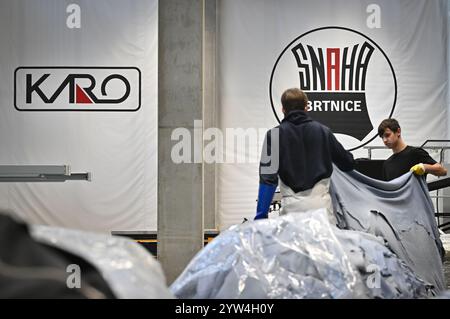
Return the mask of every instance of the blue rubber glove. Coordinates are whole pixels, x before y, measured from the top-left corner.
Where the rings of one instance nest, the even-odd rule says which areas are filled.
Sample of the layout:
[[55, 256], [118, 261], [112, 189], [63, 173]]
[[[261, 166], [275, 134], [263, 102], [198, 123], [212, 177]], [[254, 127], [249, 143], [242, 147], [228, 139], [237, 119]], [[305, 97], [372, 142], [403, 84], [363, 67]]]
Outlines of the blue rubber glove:
[[257, 210], [256, 215], [254, 219], [256, 220], [259, 219], [268, 218], [268, 215], [271, 203], [275, 192], [277, 187], [276, 185], [260, 184], [259, 185], [258, 199], [257, 206]]

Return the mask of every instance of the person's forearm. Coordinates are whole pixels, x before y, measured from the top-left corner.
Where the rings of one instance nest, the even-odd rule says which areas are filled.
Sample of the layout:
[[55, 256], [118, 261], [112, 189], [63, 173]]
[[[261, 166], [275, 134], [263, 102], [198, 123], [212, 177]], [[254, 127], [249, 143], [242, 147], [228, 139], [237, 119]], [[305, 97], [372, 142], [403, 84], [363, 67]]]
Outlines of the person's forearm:
[[428, 173], [437, 176], [446, 176], [447, 174], [447, 169], [442, 166], [441, 164], [437, 163], [433, 165], [428, 164], [424, 164], [425, 169], [426, 173]]

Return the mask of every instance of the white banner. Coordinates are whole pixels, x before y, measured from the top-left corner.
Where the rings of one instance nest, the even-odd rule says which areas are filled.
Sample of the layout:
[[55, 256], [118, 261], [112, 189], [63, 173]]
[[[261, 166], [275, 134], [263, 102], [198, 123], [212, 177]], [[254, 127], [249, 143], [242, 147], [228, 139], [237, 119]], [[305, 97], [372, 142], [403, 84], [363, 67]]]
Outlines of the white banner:
[[[238, 127], [247, 128], [274, 127], [282, 118], [280, 96], [285, 89], [298, 86], [308, 93], [310, 100], [310, 115], [331, 128], [340, 142], [357, 157], [368, 157], [364, 146], [383, 146], [377, 135], [378, 124], [385, 118], [394, 117], [400, 121], [405, 141], [411, 145], [421, 145], [426, 139], [445, 139], [447, 135], [447, 0], [382, 0], [378, 1], [352, 0], [327, 0], [309, 1], [287, 0], [237, 0], [220, 2], [220, 94], [221, 129]], [[246, 218], [254, 218], [258, 185], [258, 162], [221, 165], [219, 171], [219, 201], [218, 206], [221, 228], [225, 228]]]
[[92, 172], [92, 181], [67, 181], [63, 183], [0, 183], [0, 207], [14, 212], [29, 222], [104, 232], [127, 230], [156, 230], [157, 180], [157, 80], [158, 0], [136, 0], [130, 1], [112, 0], [78, 1], [74, 4], [58, 0], [17, 0], [0, 2], [0, 40], [2, 44], [0, 59], [0, 165], [70, 165], [72, 173]]

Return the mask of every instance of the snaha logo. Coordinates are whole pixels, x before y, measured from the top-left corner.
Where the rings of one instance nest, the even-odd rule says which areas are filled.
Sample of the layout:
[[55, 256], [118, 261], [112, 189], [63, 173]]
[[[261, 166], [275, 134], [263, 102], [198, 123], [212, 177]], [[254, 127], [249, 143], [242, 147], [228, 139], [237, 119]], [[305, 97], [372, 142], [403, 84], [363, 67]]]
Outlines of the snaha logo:
[[311, 117], [329, 127], [347, 150], [355, 150], [364, 146], [376, 138], [378, 125], [383, 119], [391, 117], [395, 108], [397, 97], [397, 83], [394, 70], [387, 56], [377, 44], [365, 35], [357, 31], [341, 27], [322, 27], [308, 32], [298, 37], [283, 50], [276, 62], [271, 75], [269, 91], [272, 109], [278, 122], [282, 116], [279, 98], [286, 88], [298, 87], [307, 93], [309, 99], [308, 110]]
[[111, 112], [126, 111], [137, 111], [141, 105], [141, 74], [139, 69], [132, 67], [18, 67], [14, 73], [14, 104], [16, 109], [20, 111], [107, 111]]

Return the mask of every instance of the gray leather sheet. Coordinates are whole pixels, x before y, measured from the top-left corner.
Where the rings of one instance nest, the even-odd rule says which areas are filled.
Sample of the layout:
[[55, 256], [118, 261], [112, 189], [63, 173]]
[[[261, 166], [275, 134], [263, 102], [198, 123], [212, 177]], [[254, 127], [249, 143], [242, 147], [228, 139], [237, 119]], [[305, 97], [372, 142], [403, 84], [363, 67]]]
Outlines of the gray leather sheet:
[[335, 167], [331, 180], [331, 191], [334, 208], [340, 228], [362, 231], [384, 238], [388, 247], [437, 293], [441, 292], [446, 287], [443, 273], [442, 260], [445, 253], [442, 244], [434, 215], [434, 208], [424, 179], [408, 173], [390, 182], [386, 182], [373, 179], [354, 171], [345, 173]]

